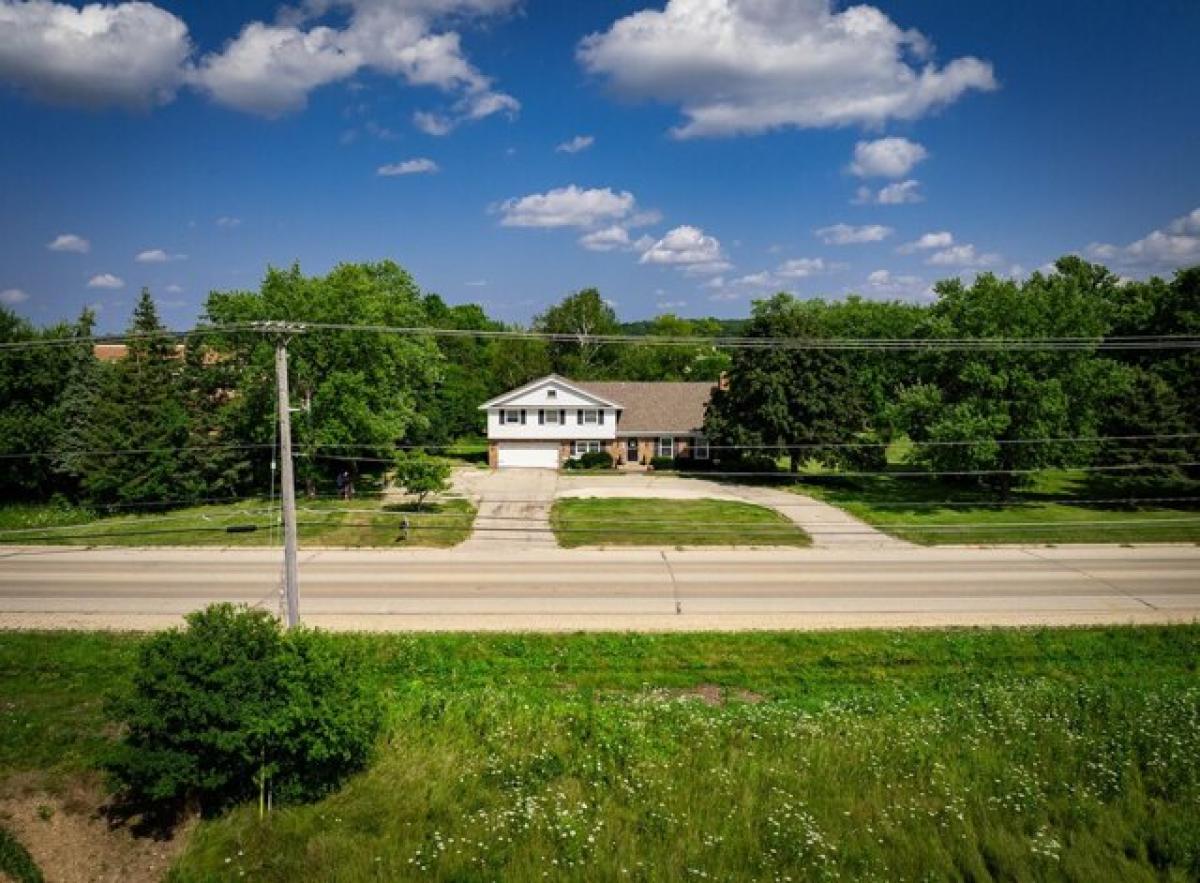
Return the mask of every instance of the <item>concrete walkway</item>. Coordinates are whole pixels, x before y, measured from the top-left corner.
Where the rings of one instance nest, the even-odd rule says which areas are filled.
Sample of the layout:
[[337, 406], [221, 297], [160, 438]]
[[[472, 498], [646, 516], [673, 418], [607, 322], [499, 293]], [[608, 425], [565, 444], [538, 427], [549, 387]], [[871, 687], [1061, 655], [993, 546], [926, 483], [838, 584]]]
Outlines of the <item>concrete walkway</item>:
[[857, 519], [836, 507], [811, 497], [769, 487], [731, 484], [708, 480], [650, 473], [624, 473], [617, 475], [573, 475], [563, 473], [558, 484], [558, 497], [623, 497], [677, 499], [712, 499], [743, 502], [775, 509], [810, 534], [815, 547], [869, 546], [875, 548], [902, 548], [912, 545], [888, 535]]

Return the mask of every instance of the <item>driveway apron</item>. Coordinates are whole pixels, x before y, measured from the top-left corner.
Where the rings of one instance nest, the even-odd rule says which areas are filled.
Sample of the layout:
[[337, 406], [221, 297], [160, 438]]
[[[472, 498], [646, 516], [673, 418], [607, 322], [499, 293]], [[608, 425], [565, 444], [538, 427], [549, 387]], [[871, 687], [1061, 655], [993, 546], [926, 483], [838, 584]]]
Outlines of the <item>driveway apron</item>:
[[472, 534], [459, 548], [465, 551], [532, 551], [558, 548], [550, 526], [549, 515], [556, 493], [559, 476], [557, 471], [544, 469], [505, 469], [501, 470], [459, 470], [455, 476], [455, 489], [476, 503], [478, 510]]

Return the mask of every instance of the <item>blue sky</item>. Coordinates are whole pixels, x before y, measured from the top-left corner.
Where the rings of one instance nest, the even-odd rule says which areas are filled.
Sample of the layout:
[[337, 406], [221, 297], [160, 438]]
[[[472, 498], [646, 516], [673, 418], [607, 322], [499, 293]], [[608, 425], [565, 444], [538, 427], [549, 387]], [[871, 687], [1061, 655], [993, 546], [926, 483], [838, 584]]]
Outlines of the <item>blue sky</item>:
[[1193, 55], [1200, 5], [1190, 0], [880, 1], [859, 7], [814, 0], [300, 0], [295, 5], [225, 1], [74, 5], [43, 0], [0, 0], [0, 301], [39, 322], [74, 316], [84, 304], [98, 304], [102, 329], [122, 328], [141, 285], [150, 286], [174, 327], [191, 324], [210, 289], [255, 288], [267, 265], [299, 262], [308, 273], [324, 272], [337, 262], [393, 258], [450, 302], [476, 301], [500, 319], [522, 322], [572, 290], [596, 285], [627, 320], [669, 311], [685, 315], [745, 315], [753, 298], [781, 288], [806, 296], [924, 299], [933, 280], [985, 270], [1020, 275], [1075, 251], [1135, 278], [1200, 261], [1200, 78]]

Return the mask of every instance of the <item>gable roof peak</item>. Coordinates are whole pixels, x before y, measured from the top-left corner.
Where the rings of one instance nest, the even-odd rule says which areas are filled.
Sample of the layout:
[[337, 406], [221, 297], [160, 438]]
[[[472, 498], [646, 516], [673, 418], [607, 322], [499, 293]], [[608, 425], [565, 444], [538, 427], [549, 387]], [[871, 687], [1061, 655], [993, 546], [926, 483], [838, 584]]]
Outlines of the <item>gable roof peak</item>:
[[556, 373], [552, 373], [531, 381], [519, 387], [492, 398], [480, 405], [479, 409], [483, 410], [503, 405], [513, 399], [547, 385], [555, 385], [562, 389], [571, 391], [582, 398], [594, 402], [598, 405], [621, 409], [620, 404]]

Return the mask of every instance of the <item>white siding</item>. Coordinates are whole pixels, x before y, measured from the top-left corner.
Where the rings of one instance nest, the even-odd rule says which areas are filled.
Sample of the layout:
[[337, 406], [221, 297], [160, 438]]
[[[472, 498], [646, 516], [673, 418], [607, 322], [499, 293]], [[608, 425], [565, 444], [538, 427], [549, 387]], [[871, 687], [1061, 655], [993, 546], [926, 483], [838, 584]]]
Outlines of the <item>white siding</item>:
[[[582, 424], [578, 422], [577, 407], [553, 408], [557, 410], [565, 410], [566, 421], [562, 424], [554, 423], [539, 424], [537, 407], [525, 407], [526, 418], [525, 423], [499, 423], [500, 408], [488, 409], [487, 433], [488, 439], [527, 439], [531, 440], [570, 439], [586, 439], [609, 440], [616, 437], [617, 418], [615, 409], [593, 409], [604, 411], [604, 424]], [[520, 411], [515, 407], [505, 407], [506, 411]], [[546, 406], [546, 411], [555, 406]]]
[[597, 407], [597, 399], [582, 396], [551, 381], [549, 381], [511, 398], [503, 399], [503, 407], [531, 408], [557, 406], [560, 407]]

